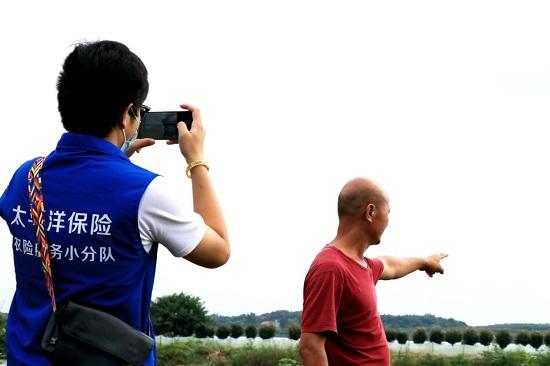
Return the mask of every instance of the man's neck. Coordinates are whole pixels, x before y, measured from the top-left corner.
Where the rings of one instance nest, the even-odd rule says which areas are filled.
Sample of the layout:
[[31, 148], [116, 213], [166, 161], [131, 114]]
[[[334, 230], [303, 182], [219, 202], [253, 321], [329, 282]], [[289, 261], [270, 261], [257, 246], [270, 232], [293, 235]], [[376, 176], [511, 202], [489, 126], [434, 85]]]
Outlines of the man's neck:
[[351, 227], [346, 228], [346, 227], [339, 226], [337, 235], [330, 244], [341, 251], [347, 256], [364, 266], [366, 266], [364, 259], [364, 254], [370, 245], [369, 239], [365, 237], [364, 233]]

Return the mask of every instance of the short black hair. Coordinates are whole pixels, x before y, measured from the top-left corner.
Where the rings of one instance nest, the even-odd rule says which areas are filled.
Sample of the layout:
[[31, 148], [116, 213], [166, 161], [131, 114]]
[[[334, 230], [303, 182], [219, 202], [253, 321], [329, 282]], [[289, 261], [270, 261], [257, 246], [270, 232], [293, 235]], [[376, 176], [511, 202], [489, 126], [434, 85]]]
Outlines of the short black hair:
[[120, 120], [128, 104], [133, 103], [136, 111], [144, 102], [149, 90], [147, 69], [139, 57], [129, 50], [124, 44], [113, 41], [99, 41], [95, 42], [78, 44], [65, 60], [57, 81], [58, 99], [58, 108], [64, 128], [70, 132], [92, 135], [101, 138], [106, 137]]

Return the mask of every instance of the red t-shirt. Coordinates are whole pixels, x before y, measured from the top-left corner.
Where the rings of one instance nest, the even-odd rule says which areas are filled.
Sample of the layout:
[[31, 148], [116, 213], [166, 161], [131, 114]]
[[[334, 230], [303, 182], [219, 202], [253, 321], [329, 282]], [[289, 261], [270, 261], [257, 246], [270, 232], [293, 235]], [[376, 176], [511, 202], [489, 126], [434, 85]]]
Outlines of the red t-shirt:
[[368, 268], [362, 266], [333, 246], [326, 246], [317, 256], [313, 262], [305, 279], [304, 288], [304, 301], [302, 317], [302, 333], [319, 333], [324, 332], [327, 336], [325, 347], [330, 366], [354, 366], [367, 365], [390, 366], [390, 358], [389, 349], [381, 319], [378, 312], [375, 286], [383, 271], [383, 264], [380, 260], [365, 258]]

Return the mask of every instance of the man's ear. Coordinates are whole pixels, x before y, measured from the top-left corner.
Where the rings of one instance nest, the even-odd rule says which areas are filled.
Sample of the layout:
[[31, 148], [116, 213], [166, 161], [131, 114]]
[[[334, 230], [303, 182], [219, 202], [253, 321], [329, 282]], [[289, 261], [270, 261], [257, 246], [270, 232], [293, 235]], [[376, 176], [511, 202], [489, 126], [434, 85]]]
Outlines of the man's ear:
[[365, 217], [368, 222], [372, 222], [376, 213], [376, 207], [373, 203], [369, 203], [366, 207], [365, 212]]
[[119, 125], [122, 129], [126, 129], [126, 128], [130, 123], [132, 118], [134, 118], [131, 109], [133, 105], [133, 103], [129, 103], [124, 109], [120, 117], [119, 121]]

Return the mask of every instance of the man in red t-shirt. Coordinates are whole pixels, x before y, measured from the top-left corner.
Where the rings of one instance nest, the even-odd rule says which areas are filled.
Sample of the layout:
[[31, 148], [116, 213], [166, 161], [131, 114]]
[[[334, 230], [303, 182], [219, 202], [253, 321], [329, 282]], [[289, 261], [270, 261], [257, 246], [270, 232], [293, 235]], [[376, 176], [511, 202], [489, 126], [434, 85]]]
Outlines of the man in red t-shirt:
[[399, 258], [386, 256], [375, 259], [364, 258], [364, 253], [370, 245], [379, 244], [382, 235], [388, 223], [389, 200], [386, 194], [377, 184], [366, 178], [356, 178], [347, 183], [341, 190], [338, 200], [339, 227], [335, 239], [323, 248], [312, 263], [304, 283], [304, 303], [302, 317], [302, 333], [300, 343], [300, 352], [304, 366], [356, 366], [367, 365], [390, 366], [390, 353], [381, 319], [378, 312], [375, 285], [379, 279], [387, 280], [399, 278], [417, 270], [425, 271], [431, 278], [435, 273], [444, 273], [440, 261], [448, 255], [443, 253], [423, 258]]

